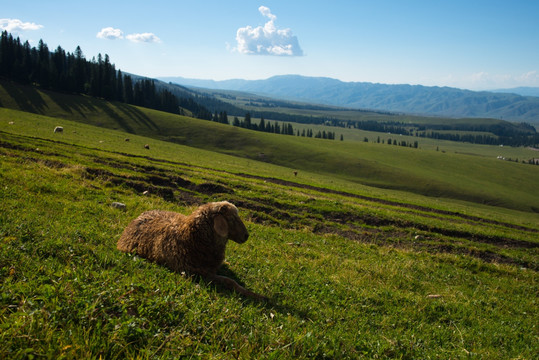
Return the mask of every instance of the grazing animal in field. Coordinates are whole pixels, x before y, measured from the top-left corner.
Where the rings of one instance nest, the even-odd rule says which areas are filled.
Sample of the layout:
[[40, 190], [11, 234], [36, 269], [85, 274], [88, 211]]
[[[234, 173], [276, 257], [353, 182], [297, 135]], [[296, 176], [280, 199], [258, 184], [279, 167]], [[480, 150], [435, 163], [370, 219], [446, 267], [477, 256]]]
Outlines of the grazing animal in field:
[[56, 126], [54, 129], [54, 133], [62, 133], [63, 131], [63, 127], [61, 126]]
[[126, 209], [126, 204], [118, 202], [112, 202], [111, 206], [114, 208], [121, 209]]
[[149, 144], [145, 144], [144, 147], [146, 149], [150, 149], [150, 148]]
[[125, 252], [134, 252], [139, 256], [159, 264], [163, 265], [176, 272], [183, 272], [193, 275], [199, 275], [205, 279], [222, 285], [243, 295], [258, 299], [265, 299], [264, 297], [246, 289], [230, 278], [217, 275], [217, 271], [225, 259], [225, 250], [228, 238], [238, 243], [244, 243], [248, 237], [248, 232], [238, 213], [238, 209], [231, 203], [225, 201], [209, 203], [201, 206], [188, 216], [175, 212], [155, 210], [144, 212], [127, 226], [116, 245], [119, 250]]

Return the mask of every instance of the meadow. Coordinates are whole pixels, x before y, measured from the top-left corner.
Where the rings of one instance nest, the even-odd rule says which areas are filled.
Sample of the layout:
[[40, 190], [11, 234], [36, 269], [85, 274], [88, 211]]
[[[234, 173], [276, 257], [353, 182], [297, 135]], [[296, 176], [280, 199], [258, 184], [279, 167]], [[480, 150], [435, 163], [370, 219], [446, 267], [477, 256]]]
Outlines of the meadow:
[[[354, 129], [328, 128], [337, 131], [337, 140], [343, 130], [346, 141], [317, 139], [263, 133], [147, 109], [85, 97], [42, 91], [36, 88], [20, 86], [4, 82], [0, 88], [0, 100], [5, 108], [46, 115], [59, 119], [64, 119], [108, 129], [114, 129], [151, 138], [248, 159], [273, 164], [303, 172], [313, 173], [377, 188], [402, 191], [416, 195], [493, 205], [529, 212], [539, 208], [539, 196], [534, 179], [539, 176], [539, 167], [497, 159], [498, 155], [506, 158], [526, 160], [537, 157], [537, 151], [527, 148], [518, 148], [478, 145], [421, 139], [418, 149], [375, 143], [373, 138], [381, 133], [372, 133], [368, 135], [373, 140], [368, 143], [363, 142], [365, 134]], [[418, 138], [392, 135], [385, 135], [410, 142]], [[35, 128], [35, 132], [49, 134], [49, 130]], [[5, 113], [6, 119], [18, 116]], [[26, 127], [22, 122], [13, 127]]]
[[[65, 95], [38, 93], [43, 105], [33, 113], [6, 108], [13, 97], [1, 97], [0, 129], [0, 358], [214, 358], [293, 359], [328, 358], [424, 358], [536, 359], [539, 354], [537, 320], [539, 217], [533, 209], [539, 203], [536, 190], [537, 167], [491, 159], [487, 156], [395, 147], [378, 144], [307, 139], [250, 132], [228, 126], [84, 98], [78, 103]], [[116, 242], [129, 221], [147, 209], [163, 209], [187, 213], [203, 202], [229, 200], [237, 205], [251, 235], [246, 244], [229, 243], [226, 264], [219, 272], [270, 298], [266, 303], [253, 301], [195, 278], [173, 272], [139, 258], [116, 251]], [[116, 201], [127, 204], [124, 211], [110, 205]], [[63, 125], [64, 133], [52, 133], [56, 125]]]

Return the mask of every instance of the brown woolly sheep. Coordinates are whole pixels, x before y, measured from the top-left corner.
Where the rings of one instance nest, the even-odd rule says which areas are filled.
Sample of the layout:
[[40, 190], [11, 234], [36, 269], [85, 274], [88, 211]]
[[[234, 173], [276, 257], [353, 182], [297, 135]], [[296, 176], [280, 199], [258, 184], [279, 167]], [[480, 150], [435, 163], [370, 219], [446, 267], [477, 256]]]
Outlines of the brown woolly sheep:
[[238, 243], [244, 243], [249, 236], [246, 228], [239, 216], [237, 208], [227, 201], [209, 203], [201, 206], [188, 216], [175, 212], [155, 210], [144, 212], [127, 226], [117, 244], [118, 250], [125, 252], [134, 252], [139, 256], [159, 264], [163, 265], [176, 272], [185, 272], [189, 274], [201, 276], [205, 279], [222, 285], [243, 295], [258, 299], [266, 298], [246, 289], [232, 279], [215, 274], [225, 259], [225, 250], [228, 238]]

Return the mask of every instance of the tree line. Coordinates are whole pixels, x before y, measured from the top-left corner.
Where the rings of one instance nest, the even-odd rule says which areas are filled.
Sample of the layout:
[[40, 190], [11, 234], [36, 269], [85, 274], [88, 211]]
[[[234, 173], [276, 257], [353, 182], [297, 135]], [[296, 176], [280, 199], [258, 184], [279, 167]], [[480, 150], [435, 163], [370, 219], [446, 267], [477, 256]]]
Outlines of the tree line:
[[[322, 124], [335, 127], [351, 128], [368, 131], [397, 134], [420, 137], [490, 145], [529, 146], [537, 146], [539, 142], [539, 136], [534, 127], [526, 123], [513, 124], [508, 122], [491, 124], [469, 124], [463, 123], [447, 125], [431, 124], [427, 125], [394, 121], [358, 120], [343, 120], [326, 116], [310, 116], [263, 111], [253, 111], [251, 115], [258, 118], [267, 117], [277, 120], [307, 124]], [[459, 134], [455, 131], [470, 132], [468, 134]], [[448, 132], [441, 133], [440, 130]]]
[[[150, 79], [124, 74], [111, 63], [109, 56], [100, 54], [87, 61], [79, 45], [73, 53], [67, 52], [60, 46], [51, 52], [44, 42], [40, 40], [37, 47], [31, 47], [28, 41], [23, 43], [4, 30], [0, 35], [0, 77], [26, 84], [36, 85], [51, 90], [92, 96], [111, 101], [118, 101], [168, 112], [209, 120], [216, 118], [209, 109], [228, 104], [210, 97], [194, 96], [171, 87], [167, 88]], [[430, 124], [426, 126], [422, 124], [407, 124], [400, 122], [387, 121], [383, 122], [371, 120], [363, 121], [342, 120], [326, 116], [307, 116], [277, 112], [253, 111], [249, 116], [307, 124], [324, 124], [329, 126], [355, 128], [364, 130], [483, 144], [521, 146], [537, 146], [539, 142], [539, 135], [533, 126], [524, 123], [518, 124], [506, 123], [490, 124], [456, 124], [446, 125]], [[276, 123], [262, 126], [244, 120], [237, 125], [253, 130], [294, 135], [294, 129], [290, 130], [290, 126], [281, 126]], [[295, 134], [301, 136], [334, 139], [335, 133], [322, 131], [315, 134], [310, 130]], [[229, 114], [238, 115], [241, 109], [229, 104]], [[472, 134], [442, 133], [438, 131], [468, 131]], [[483, 132], [483, 134], [474, 134], [472, 132]]]
[[470, 133], [466, 134], [450, 133], [443, 133], [432, 131], [428, 132], [416, 133], [416, 136], [421, 137], [433, 138], [433, 139], [454, 141], [461, 142], [466, 142], [475, 144], [490, 145], [503, 145], [519, 147], [520, 146], [531, 146], [536, 147], [539, 142], [539, 134], [515, 134], [511, 136], [502, 136], [504, 135], [495, 136], [484, 134], [476, 134]]
[[0, 77], [21, 83], [36, 85], [49, 90], [78, 94], [83, 94], [111, 101], [118, 101], [173, 113], [181, 113], [182, 108], [189, 110], [196, 118], [211, 119], [212, 113], [203, 106], [198, 103], [191, 97], [179, 97], [166, 89], [157, 89], [154, 80], [136, 77], [123, 73], [112, 64], [108, 55], [99, 55], [87, 61], [79, 45], [73, 53], [67, 52], [59, 45], [54, 51], [49, 50], [47, 44], [40, 40], [37, 47], [31, 47], [28, 41], [22, 43], [19, 38], [15, 38], [5, 30], [0, 34]]
[[[250, 112], [247, 112], [242, 120], [241, 120], [235, 115], [232, 124], [234, 126], [257, 131], [286, 135], [293, 135], [305, 137], [310, 137], [334, 140], [335, 138], [335, 132], [318, 131], [315, 135], [312, 129], [303, 129], [300, 134], [299, 130], [294, 130], [292, 123], [282, 124], [276, 121], [275, 122], [267, 121], [261, 116], [259, 123], [252, 122], [252, 117]], [[215, 112], [212, 121], [230, 125], [227, 112]], [[343, 140], [342, 135], [340, 140]]]

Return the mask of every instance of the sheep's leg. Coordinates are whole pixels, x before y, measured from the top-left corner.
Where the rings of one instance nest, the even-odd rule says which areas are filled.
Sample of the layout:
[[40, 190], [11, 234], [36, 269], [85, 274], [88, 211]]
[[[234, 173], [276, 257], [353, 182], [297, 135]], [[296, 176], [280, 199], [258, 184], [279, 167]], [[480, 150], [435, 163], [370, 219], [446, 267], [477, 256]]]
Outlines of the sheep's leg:
[[210, 277], [209, 276], [209, 280], [216, 282], [240, 294], [259, 300], [268, 300], [265, 296], [258, 294], [246, 289], [240, 285], [234, 280], [224, 276], [214, 275]]

